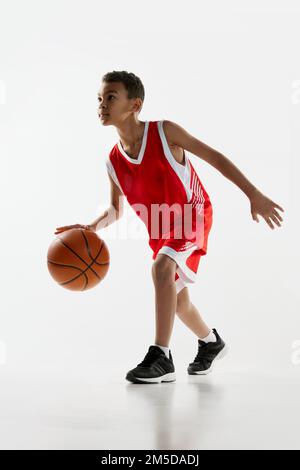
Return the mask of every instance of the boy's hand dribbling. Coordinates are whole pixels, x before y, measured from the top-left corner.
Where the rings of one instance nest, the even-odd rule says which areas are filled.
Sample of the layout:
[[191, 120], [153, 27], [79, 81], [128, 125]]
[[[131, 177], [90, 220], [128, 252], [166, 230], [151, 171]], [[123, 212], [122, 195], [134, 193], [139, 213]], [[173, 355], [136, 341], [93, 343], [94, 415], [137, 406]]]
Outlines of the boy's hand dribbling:
[[86, 230], [90, 230], [94, 232], [96, 231], [96, 229], [94, 225], [87, 225], [77, 224], [73, 224], [73, 225], [57, 227], [55, 233], [56, 234], [58, 234], [67, 230], [75, 228], [82, 228]]

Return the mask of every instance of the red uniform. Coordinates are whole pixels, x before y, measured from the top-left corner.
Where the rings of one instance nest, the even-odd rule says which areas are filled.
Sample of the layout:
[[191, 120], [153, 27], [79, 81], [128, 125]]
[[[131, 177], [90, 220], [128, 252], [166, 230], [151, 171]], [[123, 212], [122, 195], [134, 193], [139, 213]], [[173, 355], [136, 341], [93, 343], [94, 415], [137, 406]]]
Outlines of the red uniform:
[[177, 294], [188, 283], [194, 283], [200, 259], [207, 251], [208, 235], [212, 224], [213, 214], [211, 202], [192, 164], [186, 154], [184, 164], [178, 163], [172, 154], [168, 145], [161, 121], [146, 121], [141, 148], [137, 159], [130, 157], [124, 150], [120, 140], [112, 149], [106, 162], [107, 170], [141, 220], [145, 223], [149, 234], [149, 244], [153, 252], [152, 259], [156, 259], [157, 254], [163, 253], [174, 259], [177, 264], [175, 276]]

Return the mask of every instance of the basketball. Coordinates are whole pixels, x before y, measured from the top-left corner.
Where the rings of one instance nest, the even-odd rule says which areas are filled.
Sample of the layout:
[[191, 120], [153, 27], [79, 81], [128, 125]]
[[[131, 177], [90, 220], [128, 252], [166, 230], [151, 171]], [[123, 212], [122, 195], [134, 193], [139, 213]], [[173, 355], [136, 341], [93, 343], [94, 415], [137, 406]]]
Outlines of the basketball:
[[105, 242], [93, 231], [80, 228], [72, 228], [61, 233], [49, 246], [47, 256], [47, 263], [49, 272], [52, 277], [60, 286], [73, 291], [84, 291], [95, 287], [105, 276], [109, 268], [109, 251]]

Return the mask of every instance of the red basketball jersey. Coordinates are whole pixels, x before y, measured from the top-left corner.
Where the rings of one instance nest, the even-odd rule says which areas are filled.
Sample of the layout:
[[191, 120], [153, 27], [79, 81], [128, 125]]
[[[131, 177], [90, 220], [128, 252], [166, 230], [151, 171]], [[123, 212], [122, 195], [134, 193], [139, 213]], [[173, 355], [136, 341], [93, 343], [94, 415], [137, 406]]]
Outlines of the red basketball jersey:
[[[153, 252], [153, 260], [159, 252], [164, 252], [170, 254], [175, 253], [177, 259], [182, 251], [189, 254], [205, 255], [207, 251], [208, 234], [212, 224], [212, 206], [208, 195], [191, 162], [184, 152], [184, 164], [177, 163], [170, 150], [163, 128], [163, 120], [159, 121], [146, 121], [144, 131], [141, 148], [137, 159], [130, 157], [124, 150], [120, 140], [112, 149], [106, 162], [107, 170], [136, 213], [146, 225], [149, 235], [149, 244]], [[190, 260], [197, 259], [196, 264], [185, 259], [185, 263], [192, 272], [185, 273], [187, 282], [193, 282], [193, 275], [197, 270], [199, 259], [191, 256]]]

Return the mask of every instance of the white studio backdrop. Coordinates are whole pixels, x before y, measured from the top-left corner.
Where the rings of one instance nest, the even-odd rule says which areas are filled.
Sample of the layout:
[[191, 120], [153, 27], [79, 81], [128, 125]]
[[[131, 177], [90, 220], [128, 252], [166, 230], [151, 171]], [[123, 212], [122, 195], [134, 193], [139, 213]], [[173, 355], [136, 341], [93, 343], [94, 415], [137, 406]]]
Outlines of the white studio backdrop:
[[[126, 214], [119, 222], [97, 233], [108, 245], [111, 257], [110, 269], [104, 280], [90, 292], [72, 292], [58, 286], [48, 274], [46, 254], [56, 227], [76, 223], [88, 224], [108, 207], [110, 194], [105, 159], [119, 136], [112, 126], [102, 126], [97, 115], [97, 95], [103, 74], [113, 70], [124, 70], [135, 73], [144, 83], [146, 95], [140, 121], [166, 119], [177, 122], [195, 136], [230, 158], [259, 189], [285, 209], [283, 226], [272, 231], [261, 216], [259, 225], [252, 220], [248, 198], [235, 185], [198, 157], [188, 153], [213, 204], [214, 220], [208, 243], [208, 254], [200, 260], [196, 284], [190, 287], [190, 297], [210, 326], [215, 327], [232, 348], [224, 367], [234, 371], [247, 369], [289, 372], [297, 377], [300, 373], [299, 256], [299, 130], [300, 118], [299, 5], [297, 1], [274, 1], [180, 2], [175, 0], [144, 2], [58, 1], [44, 2], [28, 1], [1, 2], [0, 36], [1, 228], [1, 306], [0, 329], [1, 358], [0, 373], [54, 370], [79, 372], [108, 363], [121, 365], [124, 374], [140, 360], [154, 340], [154, 288], [151, 275], [152, 253], [148, 245], [146, 229], [126, 203]], [[176, 364], [185, 364], [193, 359], [197, 346], [196, 337], [176, 318], [170, 347]], [[122, 238], [121, 231], [130, 232]]]

